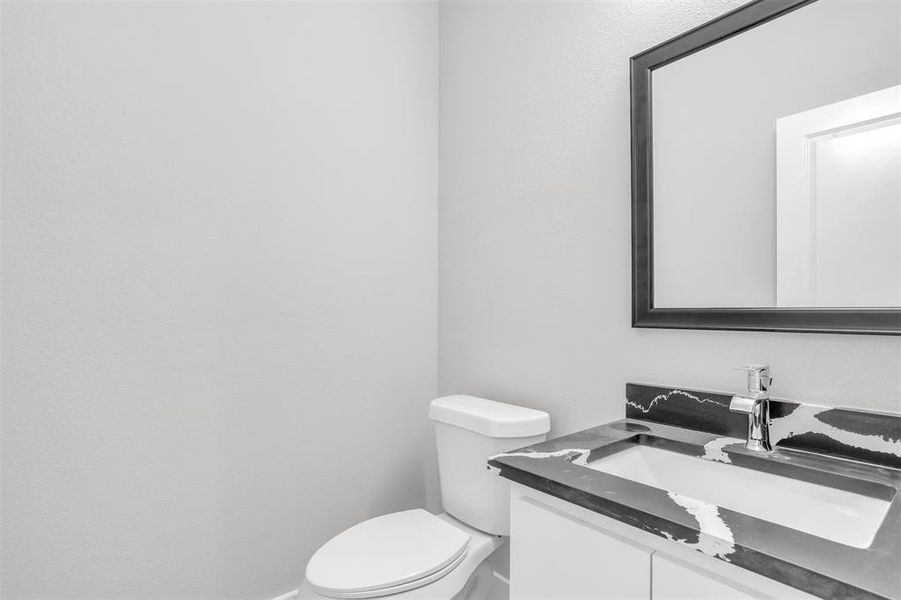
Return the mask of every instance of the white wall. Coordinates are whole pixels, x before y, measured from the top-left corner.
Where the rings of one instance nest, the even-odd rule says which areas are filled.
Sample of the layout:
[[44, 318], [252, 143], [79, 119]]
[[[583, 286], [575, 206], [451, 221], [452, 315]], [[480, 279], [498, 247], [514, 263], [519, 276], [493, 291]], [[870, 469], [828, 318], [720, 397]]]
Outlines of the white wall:
[[430, 3], [207, 3], [3, 3], [2, 368], [3, 372], [2, 597], [9, 598], [270, 598], [298, 586], [309, 553], [337, 531], [371, 515], [421, 505], [427, 403], [436, 390], [437, 5]]
[[638, 381], [721, 390], [741, 389], [745, 380], [732, 367], [747, 361], [769, 361], [774, 368], [774, 394], [800, 401], [898, 411], [901, 407], [901, 337], [649, 330], [630, 329], [630, 182], [628, 57], [742, 4], [740, 0], [613, 0], [601, 2], [447, 2], [441, 8], [439, 392], [476, 393], [545, 409], [551, 412], [555, 433], [573, 431], [623, 416], [625, 381]]

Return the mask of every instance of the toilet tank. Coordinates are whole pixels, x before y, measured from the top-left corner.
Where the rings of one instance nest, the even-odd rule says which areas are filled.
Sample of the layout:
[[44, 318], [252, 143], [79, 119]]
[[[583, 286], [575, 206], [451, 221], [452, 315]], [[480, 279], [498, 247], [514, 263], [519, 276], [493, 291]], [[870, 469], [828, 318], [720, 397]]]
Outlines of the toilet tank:
[[497, 535], [509, 535], [509, 482], [487, 467], [487, 457], [544, 441], [550, 428], [549, 414], [541, 411], [466, 395], [455, 395], [438, 398], [432, 401], [428, 415], [435, 425], [436, 442], [442, 504], [445, 511], [459, 520], [482, 531]]

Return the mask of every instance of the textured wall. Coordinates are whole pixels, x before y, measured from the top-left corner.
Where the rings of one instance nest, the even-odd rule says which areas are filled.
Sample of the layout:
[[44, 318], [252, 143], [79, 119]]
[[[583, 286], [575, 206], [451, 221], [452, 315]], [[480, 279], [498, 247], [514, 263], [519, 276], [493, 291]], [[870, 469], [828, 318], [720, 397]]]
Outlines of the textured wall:
[[745, 378], [732, 367], [747, 361], [769, 361], [773, 367], [776, 394], [796, 401], [901, 411], [901, 338], [770, 333], [639, 330], [630, 328], [630, 181], [628, 57], [742, 4], [739, 0], [613, 0], [601, 2], [446, 2], [441, 8], [439, 391], [479, 394], [549, 410], [557, 434], [623, 416], [624, 382], [638, 381], [721, 390], [741, 389]]
[[436, 390], [437, 5], [428, 3], [3, 2], [2, 414], [2, 598], [271, 598], [298, 586], [309, 553], [339, 530], [375, 514], [421, 505], [427, 403]]

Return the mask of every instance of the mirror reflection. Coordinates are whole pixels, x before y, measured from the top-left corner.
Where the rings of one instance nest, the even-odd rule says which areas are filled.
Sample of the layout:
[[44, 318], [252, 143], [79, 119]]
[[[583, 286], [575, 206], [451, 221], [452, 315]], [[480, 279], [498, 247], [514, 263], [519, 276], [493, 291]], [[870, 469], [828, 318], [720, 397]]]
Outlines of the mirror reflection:
[[653, 147], [654, 305], [661, 308], [754, 307], [901, 307], [901, 0], [820, 0], [653, 71]]

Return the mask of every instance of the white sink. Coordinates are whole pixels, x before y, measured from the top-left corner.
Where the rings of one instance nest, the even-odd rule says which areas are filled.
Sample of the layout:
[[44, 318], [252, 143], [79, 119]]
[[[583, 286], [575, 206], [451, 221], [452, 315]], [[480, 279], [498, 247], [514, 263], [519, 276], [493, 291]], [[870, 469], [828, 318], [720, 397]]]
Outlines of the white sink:
[[638, 445], [586, 464], [590, 468], [657, 488], [670, 493], [676, 502], [691, 509], [691, 499], [728, 509], [857, 548], [869, 547], [890, 506], [889, 501], [728, 464], [711, 461], [649, 446]]

